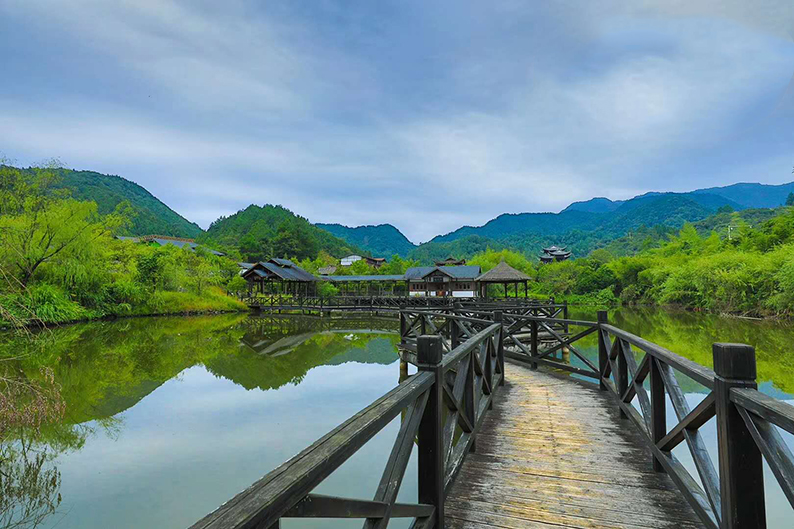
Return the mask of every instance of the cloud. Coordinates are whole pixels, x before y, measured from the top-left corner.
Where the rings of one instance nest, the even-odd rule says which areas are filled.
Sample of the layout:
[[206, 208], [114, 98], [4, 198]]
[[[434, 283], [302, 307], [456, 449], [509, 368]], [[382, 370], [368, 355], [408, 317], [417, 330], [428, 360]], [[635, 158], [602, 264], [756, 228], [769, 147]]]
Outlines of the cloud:
[[122, 175], [141, 184], [184, 216], [206, 226], [221, 213], [229, 214], [252, 203], [281, 203], [316, 222], [369, 223], [391, 222], [417, 242], [466, 224], [480, 224], [502, 212], [560, 210], [570, 202], [600, 195], [623, 198], [649, 190], [681, 190], [729, 183], [724, 176], [753, 172], [744, 178], [776, 183], [788, 179], [791, 163], [780, 163], [790, 151], [793, 76], [792, 3], [766, 0], [761, 7], [737, 0], [680, 2], [615, 0], [599, 2], [410, 2], [349, 5], [336, 2], [223, 2], [75, 0], [66, 10], [55, 0], [0, 4], [0, 41], [10, 82], [0, 86], [0, 150], [12, 158], [30, 162], [57, 155], [69, 165]]

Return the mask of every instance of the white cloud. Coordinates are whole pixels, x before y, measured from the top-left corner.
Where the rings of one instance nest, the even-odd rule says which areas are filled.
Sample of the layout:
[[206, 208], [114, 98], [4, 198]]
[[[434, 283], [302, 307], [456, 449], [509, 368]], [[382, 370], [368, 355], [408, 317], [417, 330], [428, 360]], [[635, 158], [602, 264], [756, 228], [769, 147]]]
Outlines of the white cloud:
[[[642, 1], [576, 2], [530, 5], [520, 2], [473, 3], [414, 10], [406, 3], [384, 17], [373, 6], [339, 7], [329, 2], [305, 11], [289, 3], [147, 1], [112, 3], [78, 0], [65, 9], [56, 1], [3, 3], [0, 15], [38, 37], [18, 44], [21, 58], [46, 50], [62, 58], [64, 82], [48, 87], [33, 83], [46, 74], [34, 63], [18, 66], [11, 78], [36, 90], [0, 88], [0, 150], [12, 158], [31, 161], [57, 155], [69, 165], [119, 174], [140, 183], [183, 215], [206, 226], [221, 212], [229, 214], [251, 203], [281, 203], [312, 220], [351, 224], [392, 222], [414, 240], [423, 240], [465, 224], [480, 224], [504, 211], [558, 210], [571, 201], [600, 195], [626, 199], [626, 194], [651, 189], [686, 189], [719, 183], [719, 174], [737, 174], [737, 167], [773, 167], [786, 146], [764, 138], [781, 132], [779, 122], [769, 124], [769, 112], [779, 111], [794, 65], [794, 46], [786, 36], [792, 22], [792, 3], [766, 1], [764, 10], [738, 0], [685, 2]], [[759, 146], [741, 161], [732, 152], [752, 138]], [[59, 49], [47, 36], [57, 29]], [[752, 179], [767, 180], [778, 176], [756, 174]], [[91, 74], [82, 85], [77, 72]], [[699, 168], [713, 162], [713, 174]]]

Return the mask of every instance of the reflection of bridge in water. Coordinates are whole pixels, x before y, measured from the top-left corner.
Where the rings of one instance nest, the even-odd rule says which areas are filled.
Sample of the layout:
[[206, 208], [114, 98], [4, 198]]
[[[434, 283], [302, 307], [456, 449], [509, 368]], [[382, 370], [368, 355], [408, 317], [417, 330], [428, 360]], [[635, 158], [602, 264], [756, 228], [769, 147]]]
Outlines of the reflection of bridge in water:
[[[698, 527], [721, 528], [766, 527], [764, 460], [789, 502], [794, 506], [794, 457], [779, 432], [794, 433], [794, 407], [757, 391], [754, 348], [736, 344], [713, 344], [713, 371], [608, 323], [606, 312], [599, 312], [598, 321], [571, 320], [552, 306], [515, 303], [407, 308], [400, 311], [399, 334], [403, 358], [417, 365], [418, 373], [402, 379], [399, 385], [194, 525], [201, 529], [278, 528], [281, 518], [361, 518], [365, 528], [386, 527], [391, 518], [413, 518], [412, 528], [627, 527]], [[399, 415], [401, 426], [372, 499], [319, 495], [312, 490]], [[415, 443], [418, 454], [418, 499], [403, 504], [396, 500]], [[706, 397], [693, 408], [685, 397], [679, 378], [703, 386]], [[715, 464], [699, 428], [714, 418], [718, 439]], [[597, 340], [598, 358], [588, 356], [579, 347], [588, 336]], [[686, 468], [672, 450], [686, 448], [695, 468]], [[567, 348], [570, 362], [558, 356]]]
[[310, 339], [319, 333], [332, 333], [344, 335], [350, 335], [363, 333], [396, 335], [400, 327], [394, 318], [382, 318], [358, 316], [339, 318], [322, 318], [314, 316], [299, 316], [264, 314], [257, 316], [253, 316], [245, 321], [246, 331], [240, 342], [251, 350], [259, 354], [274, 357], [289, 353], [299, 345]]

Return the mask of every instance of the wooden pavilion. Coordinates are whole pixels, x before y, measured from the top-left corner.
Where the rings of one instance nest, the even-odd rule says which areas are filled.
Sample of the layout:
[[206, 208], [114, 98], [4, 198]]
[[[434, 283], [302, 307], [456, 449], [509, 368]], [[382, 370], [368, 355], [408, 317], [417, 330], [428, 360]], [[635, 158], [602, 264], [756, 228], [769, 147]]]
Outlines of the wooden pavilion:
[[503, 260], [497, 266], [485, 273], [479, 276], [476, 280], [480, 290], [480, 297], [488, 298], [488, 286], [492, 284], [503, 284], [505, 292], [505, 297], [509, 297], [508, 285], [512, 284], [514, 287], [514, 297], [518, 298], [518, 284], [524, 284], [524, 298], [528, 297], [528, 282], [532, 279], [528, 275], [510, 266]]
[[305, 296], [316, 295], [318, 278], [302, 269], [289, 260], [273, 258], [265, 262], [256, 263], [242, 273], [242, 277], [248, 281], [248, 288], [249, 294], [259, 293], [264, 294], [290, 294], [298, 296]]

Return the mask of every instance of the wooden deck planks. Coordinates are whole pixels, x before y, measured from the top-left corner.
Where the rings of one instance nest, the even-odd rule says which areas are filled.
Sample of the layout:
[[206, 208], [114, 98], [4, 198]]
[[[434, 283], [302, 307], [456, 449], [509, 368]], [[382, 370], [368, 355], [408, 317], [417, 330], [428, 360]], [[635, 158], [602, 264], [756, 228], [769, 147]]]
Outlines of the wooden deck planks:
[[695, 528], [703, 526], [667, 475], [653, 472], [649, 451], [642, 447], [640, 435], [628, 421], [620, 419], [616, 406], [604, 393], [556, 374], [506, 363], [506, 385], [501, 388], [477, 438], [477, 452], [469, 454], [446, 502], [446, 526], [453, 529], [578, 527], [583, 528]]

